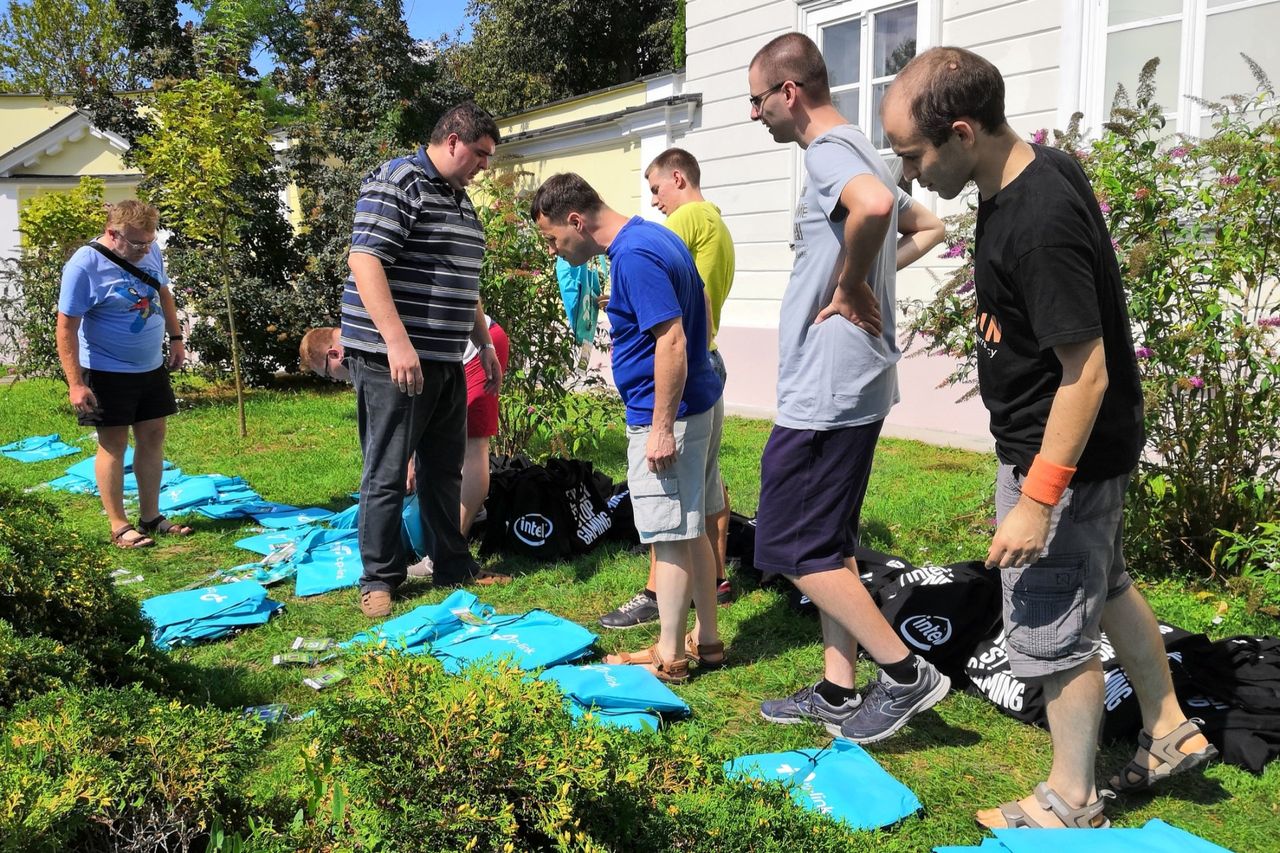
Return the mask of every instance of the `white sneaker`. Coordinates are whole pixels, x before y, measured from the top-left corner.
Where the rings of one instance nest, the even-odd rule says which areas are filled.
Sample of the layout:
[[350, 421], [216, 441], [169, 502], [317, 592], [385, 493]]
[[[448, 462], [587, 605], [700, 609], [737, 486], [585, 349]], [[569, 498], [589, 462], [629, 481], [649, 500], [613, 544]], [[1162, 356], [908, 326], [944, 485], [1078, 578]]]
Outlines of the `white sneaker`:
[[430, 557], [424, 557], [421, 561], [408, 566], [407, 573], [409, 577], [420, 578], [431, 578], [433, 575], [433, 563]]

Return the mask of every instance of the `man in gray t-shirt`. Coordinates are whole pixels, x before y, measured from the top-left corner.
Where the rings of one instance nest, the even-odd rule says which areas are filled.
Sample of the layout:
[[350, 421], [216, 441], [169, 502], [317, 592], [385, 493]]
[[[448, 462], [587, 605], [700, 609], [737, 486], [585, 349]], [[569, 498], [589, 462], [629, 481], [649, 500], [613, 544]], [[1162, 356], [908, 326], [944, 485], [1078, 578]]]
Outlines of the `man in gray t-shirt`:
[[[775, 723], [822, 722], [831, 733], [864, 744], [890, 737], [914, 715], [943, 699], [950, 681], [904, 645], [862, 585], [854, 558], [862, 500], [866, 492], [874, 449], [884, 418], [898, 398], [895, 364], [900, 359], [893, 316], [895, 272], [942, 240], [943, 223], [897, 188], [883, 160], [860, 129], [848, 123], [831, 102], [825, 65], [817, 46], [803, 34], [790, 33], [772, 40], [755, 55], [748, 72], [752, 116], [780, 143], [797, 142], [805, 151], [805, 186], [795, 217], [793, 271], [780, 308], [777, 420], [762, 457], [755, 565], [766, 572], [787, 576], [820, 610], [825, 648], [823, 679], [788, 697], [762, 703], [762, 716]], [[859, 642], [882, 669], [863, 698], [854, 682]]]

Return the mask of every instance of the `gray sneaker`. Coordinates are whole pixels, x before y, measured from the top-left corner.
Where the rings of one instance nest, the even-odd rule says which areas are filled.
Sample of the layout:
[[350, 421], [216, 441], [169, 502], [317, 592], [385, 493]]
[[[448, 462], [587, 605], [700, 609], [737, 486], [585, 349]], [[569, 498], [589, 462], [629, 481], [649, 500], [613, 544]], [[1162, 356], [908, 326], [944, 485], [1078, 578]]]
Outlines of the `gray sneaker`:
[[631, 599], [623, 604], [613, 611], [600, 618], [599, 622], [601, 626], [611, 629], [622, 629], [634, 627], [655, 621], [660, 617], [657, 602], [642, 590]]
[[814, 722], [837, 728], [859, 708], [863, 700], [859, 694], [839, 705], [833, 705], [828, 702], [818, 693], [816, 684], [806, 686], [790, 696], [782, 699], [767, 700], [761, 704], [761, 716], [771, 722], [785, 725], [806, 722]]
[[917, 714], [935, 705], [945, 697], [950, 688], [950, 680], [922, 657], [917, 657], [917, 679], [913, 684], [905, 685], [894, 682], [883, 670], [866, 695], [861, 708], [841, 723], [825, 725], [832, 735], [863, 744], [879, 742], [893, 735]]

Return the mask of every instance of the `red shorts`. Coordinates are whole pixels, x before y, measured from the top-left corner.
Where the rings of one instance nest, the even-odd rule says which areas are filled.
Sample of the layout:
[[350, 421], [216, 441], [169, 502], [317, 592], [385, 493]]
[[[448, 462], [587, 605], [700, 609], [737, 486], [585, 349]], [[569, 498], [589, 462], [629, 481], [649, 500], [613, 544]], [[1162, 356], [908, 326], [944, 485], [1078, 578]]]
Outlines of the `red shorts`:
[[[478, 356], [464, 365], [467, 387], [467, 438], [491, 437], [497, 434], [499, 421], [499, 407], [498, 394], [484, 394], [485, 374]], [[507, 367], [509, 356], [509, 339], [502, 327], [495, 322], [489, 329], [497, 357], [504, 373]]]

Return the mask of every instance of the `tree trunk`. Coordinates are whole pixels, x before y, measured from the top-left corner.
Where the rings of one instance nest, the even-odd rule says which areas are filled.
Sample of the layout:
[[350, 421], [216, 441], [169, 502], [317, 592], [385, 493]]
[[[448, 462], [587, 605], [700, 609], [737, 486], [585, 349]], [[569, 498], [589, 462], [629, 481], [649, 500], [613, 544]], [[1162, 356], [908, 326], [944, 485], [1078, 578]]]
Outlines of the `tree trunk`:
[[223, 293], [229, 327], [234, 378], [236, 391], [240, 433], [241, 437], [247, 437], [247, 429], [239, 351], [230, 285], [230, 260], [227, 249], [226, 222], [219, 227]]

